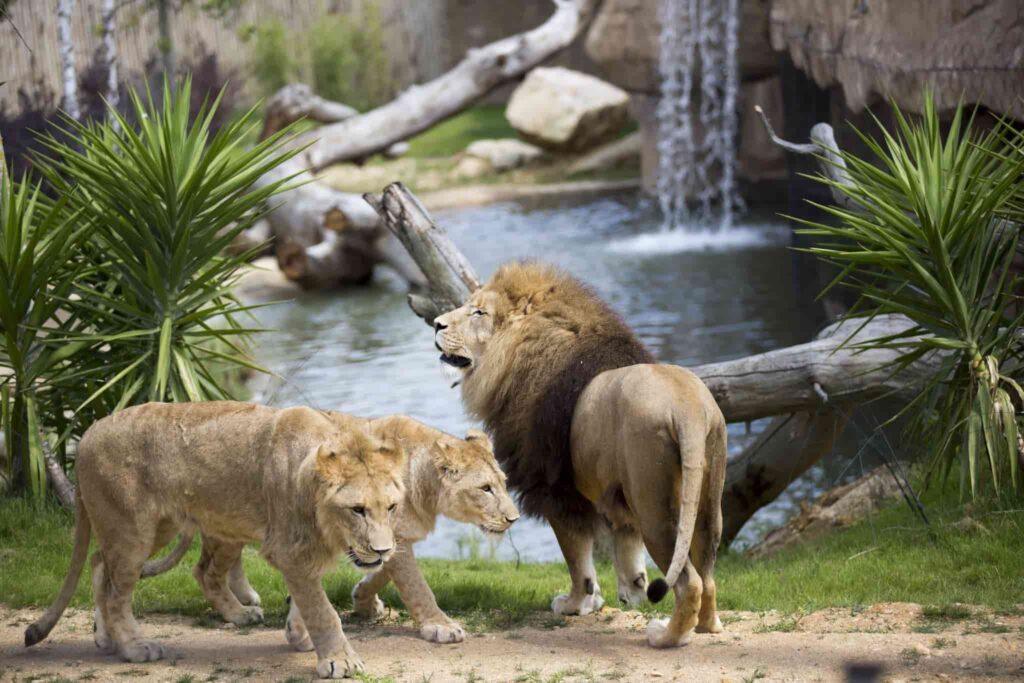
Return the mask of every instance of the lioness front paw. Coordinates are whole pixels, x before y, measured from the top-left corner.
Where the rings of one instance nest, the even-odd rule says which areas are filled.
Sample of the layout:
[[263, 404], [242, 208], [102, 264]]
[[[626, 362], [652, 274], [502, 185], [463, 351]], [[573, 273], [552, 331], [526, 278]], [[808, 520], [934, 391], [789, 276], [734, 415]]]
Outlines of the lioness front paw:
[[423, 624], [420, 629], [420, 634], [423, 639], [430, 642], [441, 643], [457, 643], [465, 641], [465, 631], [459, 624], [453, 621], [443, 623]]
[[585, 615], [600, 610], [605, 602], [598, 592], [593, 594], [577, 597], [567, 594], [561, 594], [556, 596], [551, 603], [551, 608], [554, 613], [561, 615]]
[[353, 653], [349, 653], [340, 657], [332, 657], [319, 660], [317, 666], [317, 673], [320, 678], [325, 678], [329, 679], [349, 677], [365, 671], [365, 666], [361, 659]]
[[285, 630], [286, 640], [295, 650], [304, 652], [314, 650], [314, 645], [305, 627], [304, 623], [300, 618], [296, 618], [290, 613], [286, 621]]
[[648, 623], [647, 630], [647, 636], [648, 642], [652, 647], [659, 648], [668, 648], [681, 646], [689, 640], [689, 633], [685, 633], [679, 636], [674, 636], [669, 629], [670, 620], [666, 618], [662, 619], [653, 619]]
[[698, 623], [696, 630], [699, 633], [720, 633], [724, 630], [722, 624], [718, 615], [716, 614], [713, 619], [707, 623]]
[[164, 654], [163, 646], [155, 641], [135, 640], [119, 647], [121, 657], [126, 661], [134, 663], [140, 663], [159, 660], [163, 658]]
[[371, 600], [365, 599], [354, 601], [353, 607], [354, 613], [362, 618], [373, 621], [383, 618], [386, 613], [386, 609], [382, 600], [375, 594]]
[[236, 614], [232, 614], [227, 620], [232, 623], [238, 626], [245, 626], [260, 623], [264, 620], [264, 615], [262, 609], [257, 606], [244, 606]]

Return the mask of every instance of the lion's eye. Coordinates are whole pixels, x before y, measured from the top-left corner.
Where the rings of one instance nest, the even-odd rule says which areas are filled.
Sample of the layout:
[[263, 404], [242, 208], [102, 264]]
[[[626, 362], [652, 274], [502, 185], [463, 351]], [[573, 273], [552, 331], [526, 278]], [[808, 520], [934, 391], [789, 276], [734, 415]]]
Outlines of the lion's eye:
[[388, 511], [389, 513], [394, 512], [397, 508], [397, 504], [391, 504], [393, 505], [389, 506]]
[[365, 508], [361, 506], [356, 506], [351, 508], [353, 513], [359, 516], [365, 516]]
[[471, 315], [474, 316], [483, 316], [487, 314], [484, 310], [477, 309], [473, 311]]
[[486, 485], [480, 488], [486, 493], [492, 493], [492, 488], [490, 485]]

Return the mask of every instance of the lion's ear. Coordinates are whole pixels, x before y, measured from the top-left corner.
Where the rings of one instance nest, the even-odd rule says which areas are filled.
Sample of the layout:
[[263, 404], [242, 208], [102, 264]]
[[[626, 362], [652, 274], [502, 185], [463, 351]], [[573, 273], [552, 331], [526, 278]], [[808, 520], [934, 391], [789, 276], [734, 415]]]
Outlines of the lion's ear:
[[396, 467], [404, 467], [407, 457], [405, 450], [397, 439], [390, 437], [384, 437], [379, 442], [376, 450]]
[[319, 476], [332, 481], [343, 477], [345, 472], [342, 454], [339, 450], [327, 444], [322, 444], [317, 447], [315, 459], [315, 468]]
[[443, 477], [452, 476], [457, 476], [459, 472], [458, 466], [455, 460], [456, 451], [446, 437], [437, 440], [429, 449], [429, 455], [434, 465]]
[[493, 445], [490, 439], [486, 433], [477, 429], [469, 429], [466, 434], [466, 441], [472, 441], [484, 447], [489, 451], [493, 453]]

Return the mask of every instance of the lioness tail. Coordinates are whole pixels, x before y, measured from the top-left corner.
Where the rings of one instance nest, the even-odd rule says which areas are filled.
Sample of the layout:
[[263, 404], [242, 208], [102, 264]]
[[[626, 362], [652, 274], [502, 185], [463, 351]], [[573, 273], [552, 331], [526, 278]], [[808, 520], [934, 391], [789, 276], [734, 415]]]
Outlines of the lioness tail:
[[648, 585], [647, 593], [649, 601], [656, 603], [663, 599], [670, 587], [675, 585], [686, 566], [699, 508], [704, 476], [706, 443], [703, 439], [695, 440], [693, 435], [680, 430], [676, 419], [676, 433], [679, 440], [681, 463], [680, 511], [677, 526], [677, 533], [671, 562], [664, 579], [656, 579]]
[[147, 561], [143, 566], [141, 577], [144, 578], [155, 576], [164, 573], [177, 565], [185, 554], [190, 548], [194, 537], [194, 533], [184, 533], [179, 536], [179, 542], [168, 555], [160, 559]]
[[74, 546], [68, 573], [60, 593], [54, 602], [42, 617], [29, 626], [25, 632], [25, 646], [30, 647], [45, 639], [59, 619], [70, 601], [76, 589], [88, 552], [91, 529], [90, 521], [79, 493], [76, 497], [76, 530]]

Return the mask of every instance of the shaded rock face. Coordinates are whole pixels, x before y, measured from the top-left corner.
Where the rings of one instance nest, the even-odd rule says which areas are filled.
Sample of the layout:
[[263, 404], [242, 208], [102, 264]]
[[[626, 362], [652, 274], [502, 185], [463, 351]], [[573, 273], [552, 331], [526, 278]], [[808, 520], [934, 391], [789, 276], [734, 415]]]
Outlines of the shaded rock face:
[[1024, 2], [1018, 0], [803, 0], [774, 0], [771, 10], [771, 41], [776, 50], [787, 50], [796, 66], [811, 76], [819, 86], [841, 85], [847, 106], [856, 113], [881, 97], [893, 98], [902, 109], [920, 111], [924, 89], [931, 86], [941, 111], [954, 108], [962, 95], [967, 103], [978, 103], [1001, 113], [1024, 119], [1020, 97], [1024, 87]]
[[544, 151], [537, 146], [512, 138], [506, 139], [487, 139], [474, 141], [465, 150], [464, 154], [468, 157], [472, 157], [486, 161], [494, 171], [507, 171], [540, 161], [546, 156]]
[[525, 139], [547, 149], [559, 151], [580, 152], [594, 147], [610, 139], [623, 127], [628, 115], [629, 95], [621, 89], [592, 76], [559, 67], [534, 69], [514, 92], [506, 110], [506, 117], [513, 128]]
[[[611, 82], [633, 93], [657, 94], [661, 88], [658, 70], [660, 23], [658, 17], [658, 0], [605, 0], [600, 11], [594, 20], [585, 42], [586, 53], [601, 67], [603, 75]], [[739, 59], [741, 76], [744, 80], [763, 78], [775, 72], [778, 64], [778, 56], [771, 47], [768, 28], [769, 0], [741, 0], [741, 19], [739, 35]]]

